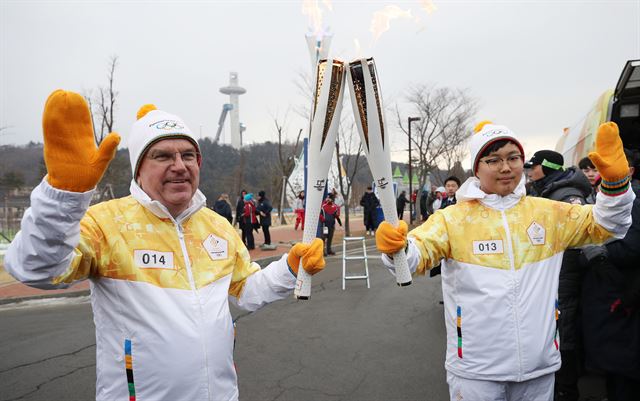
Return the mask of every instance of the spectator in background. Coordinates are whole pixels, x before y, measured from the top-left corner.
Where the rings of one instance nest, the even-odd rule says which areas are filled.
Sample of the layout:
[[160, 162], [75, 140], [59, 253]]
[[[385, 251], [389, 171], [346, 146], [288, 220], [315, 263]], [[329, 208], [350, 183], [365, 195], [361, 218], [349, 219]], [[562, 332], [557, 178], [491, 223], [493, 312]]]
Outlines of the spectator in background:
[[253, 233], [253, 229], [259, 227], [256, 212], [256, 208], [255, 204], [253, 200], [253, 194], [249, 193], [244, 196], [244, 203], [242, 215], [242, 229], [243, 239], [247, 238], [246, 239], [247, 249], [251, 250], [255, 249], [255, 245]]
[[232, 214], [231, 205], [229, 201], [229, 197], [227, 193], [222, 193], [214, 205], [213, 210], [220, 215], [224, 217], [231, 223], [233, 219]]
[[265, 191], [259, 191], [258, 196], [258, 204], [256, 209], [259, 215], [260, 226], [261, 226], [264, 236], [264, 242], [263, 246], [271, 246], [271, 239], [270, 235], [269, 228], [271, 224], [271, 212], [273, 208], [271, 203], [266, 196]]
[[416, 220], [417, 209], [416, 207], [418, 196], [417, 198], [418, 189], [412, 191], [414, 192], [411, 195], [410, 204], [411, 220]]
[[344, 206], [344, 201], [342, 196], [340, 194], [336, 189], [337, 188], [333, 188], [331, 192], [334, 198], [334, 202], [338, 208], [342, 208], [343, 204]]
[[[581, 310], [580, 294], [584, 277], [584, 270], [580, 262], [581, 251], [577, 249], [567, 249], [563, 256], [559, 278], [558, 295], [558, 307], [559, 311], [558, 330], [560, 338], [560, 351], [562, 362], [561, 368], [555, 373], [555, 401], [577, 401], [579, 397], [578, 382], [581, 372], [581, 362], [583, 358], [582, 345], [582, 332], [580, 320]], [[583, 205], [587, 203], [586, 199], [591, 192], [592, 188], [586, 176], [575, 167], [563, 169], [564, 161], [563, 157], [560, 153], [550, 150], [542, 150], [534, 153], [533, 157], [523, 165], [528, 171], [527, 175], [532, 182], [532, 188], [535, 196], [572, 204]]]
[[324, 226], [327, 228], [325, 236], [326, 246], [324, 255], [335, 255], [335, 253], [332, 249], [332, 241], [335, 230], [335, 225], [336, 221], [342, 226], [339, 216], [340, 214], [340, 208], [334, 203], [334, 194], [329, 194], [329, 195], [323, 204], [321, 209], [320, 220]]
[[591, 194], [587, 198], [587, 203], [591, 204], [595, 204], [595, 200], [597, 192], [597, 188], [599, 184], [600, 178], [597, 168], [596, 168], [588, 157], [584, 157], [584, 158], [580, 160], [578, 166], [585, 175], [589, 181], [592, 187]]
[[449, 176], [444, 182], [444, 187], [446, 191], [446, 198], [442, 202], [440, 209], [444, 209], [449, 206], [454, 205], [457, 203], [456, 197], [456, 193], [460, 186], [462, 182], [458, 178], [454, 176]]
[[372, 190], [372, 186], [368, 186], [365, 193], [360, 200], [360, 204], [363, 208], [364, 220], [364, 224], [367, 231], [367, 235], [374, 235], [376, 227], [376, 209], [380, 204], [378, 199]]
[[404, 210], [405, 206], [409, 201], [406, 196], [406, 191], [402, 191], [396, 200], [396, 206], [398, 217], [398, 219], [402, 220], [403, 218]]
[[419, 205], [421, 216], [423, 222], [427, 220], [429, 216], [429, 206], [428, 202], [429, 198], [429, 192], [427, 188], [426, 183], [421, 192], [420, 201], [419, 200]]
[[305, 196], [305, 191], [300, 191], [296, 197], [294, 207], [294, 211], [296, 215], [296, 219], [295, 223], [294, 230], [297, 230], [300, 225], [302, 231], [304, 230], [304, 226], [305, 206], [304, 202]]
[[[247, 191], [243, 189], [240, 193], [238, 199], [236, 203], [236, 208], [235, 223], [237, 223], [240, 230], [242, 230], [242, 220], [243, 222], [242, 216], [244, 209], [244, 197], [246, 196], [247, 192]], [[243, 242], [246, 244], [245, 238], [243, 236]]]
[[583, 262], [587, 268], [583, 284], [582, 297], [583, 308], [582, 313], [585, 359], [587, 369], [605, 374], [608, 401], [636, 401], [640, 392], [640, 270], [638, 266], [640, 255], [640, 160], [639, 154], [625, 149], [625, 154], [629, 163], [632, 189], [636, 195], [632, 209], [632, 223], [625, 237], [602, 246], [592, 246], [583, 249]]
[[443, 201], [445, 198], [446, 191], [444, 187], [441, 186], [436, 188], [435, 189], [431, 194], [430, 201], [431, 209], [430, 214], [434, 213], [441, 208]]

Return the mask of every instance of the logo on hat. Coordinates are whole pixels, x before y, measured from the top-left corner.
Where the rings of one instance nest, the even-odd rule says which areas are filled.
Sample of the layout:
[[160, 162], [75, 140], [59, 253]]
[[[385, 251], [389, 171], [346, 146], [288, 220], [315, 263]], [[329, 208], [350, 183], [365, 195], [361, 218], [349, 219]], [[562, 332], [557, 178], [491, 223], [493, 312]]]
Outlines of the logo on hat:
[[180, 122], [173, 120], [162, 120], [149, 125], [152, 127], [156, 129], [165, 130], [184, 129], [184, 127]]
[[499, 135], [506, 135], [508, 134], [504, 131], [499, 129], [495, 129], [493, 130], [489, 130], [480, 134], [483, 136], [489, 138]]

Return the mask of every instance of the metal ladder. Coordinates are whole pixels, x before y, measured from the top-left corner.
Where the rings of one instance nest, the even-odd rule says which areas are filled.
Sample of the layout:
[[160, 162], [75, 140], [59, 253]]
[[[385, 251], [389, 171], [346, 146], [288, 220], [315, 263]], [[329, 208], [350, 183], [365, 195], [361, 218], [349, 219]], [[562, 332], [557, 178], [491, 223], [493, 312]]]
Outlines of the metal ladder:
[[[368, 265], [368, 259], [367, 255], [365, 237], [363, 236], [356, 237], [343, 237], [342, 268], [342, 289], [345, 290], [346, 280], [361, 280], [366, 279], [367, 283], [367, 288], [370, 288]], [[365, 270], [365, 275], [347, 275], [346, 264], [348, 260], [364, 260]], [[362, 246], [363, 254], [360, 256], [347, 256], [347, 241], [362, 241]]]

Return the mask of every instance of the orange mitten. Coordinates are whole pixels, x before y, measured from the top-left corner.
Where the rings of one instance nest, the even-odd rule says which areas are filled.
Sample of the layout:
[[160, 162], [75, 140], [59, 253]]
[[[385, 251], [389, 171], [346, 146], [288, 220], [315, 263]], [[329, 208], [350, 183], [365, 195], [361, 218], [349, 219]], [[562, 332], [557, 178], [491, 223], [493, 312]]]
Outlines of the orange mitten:
[[109, 163], [114, 157], [120, 138], [118, 134], [112, 133], [105, 137], [99, 148], [96, 147], [90, 113], [87, 103], [83, 97], [77, 93], [60, 90], [56, 90], [47, 99], [43, 115], [44, 157], [48, 173], [47, 177], [49, 184], [58, 189], [74, 192], [84, 192], [94, 188], [102, 177]]
[[399, 225], [397, 228], [385, 221], [381, 223], [376, 231], [375, 238], [376, 236], [376, 244], [377, 248], [380, 252], [388, 255], [392, 255], [407, 247], [407, 239], [408, 227], [405, 221], [400, 220]]
[[310, 244], [298, 243], [292, 247], [288, 254], [287, 261], [289, 266], [293, 273], [297, 276], [301, 258], [304, 270], [311, 275], [313, 275], [324, 269], [325, 265], [323, 254], [324, 242], [320, 239], [316, 237]]
[[602, 178], [601, 186], [601, 190], [608, 195], [617, 195], [626, 192], [629, 182], [629, 165], [624, 153], [623, 146], [619, 133], [618, 126], [613, 122], [607, 122], [600, 125], [597, 132], [595, 151], [589, 153], [589, 157], [597, 169]]

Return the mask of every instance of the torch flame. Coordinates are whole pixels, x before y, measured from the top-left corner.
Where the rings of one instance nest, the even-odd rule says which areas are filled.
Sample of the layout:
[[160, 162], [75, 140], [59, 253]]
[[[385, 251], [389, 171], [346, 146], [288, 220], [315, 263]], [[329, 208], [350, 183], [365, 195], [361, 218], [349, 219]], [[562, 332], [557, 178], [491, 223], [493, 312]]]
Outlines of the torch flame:
[[421, 8], [427, 12], [427, 14], [431, 14], [438, 8], [434, 5], [432, 0], [420, 0]]
[[[323, 19], [323, 10], [319, 7], [318, 0], [304, 0], [302, 6], [302, 13], [308, 17], [310, 27], [311, 27], [313, 35], [317, 37], [322, 37], [323, 33], [322, 23]], [[327, 5], [327, 0], [323, 0], [323, 4]], [[330, 2], [328, 7], [330, 10]]]
[[378, 40], [380, 36], [390, 28], [390, 22], [392, 19], [403, 18], [412, 18], [411, 10], [403, 10], [397, 6], [393, 5], [388, 5], [383, 9], [375, 12], [371, 22], [370, 31], [372, 31], [374, 43]]

